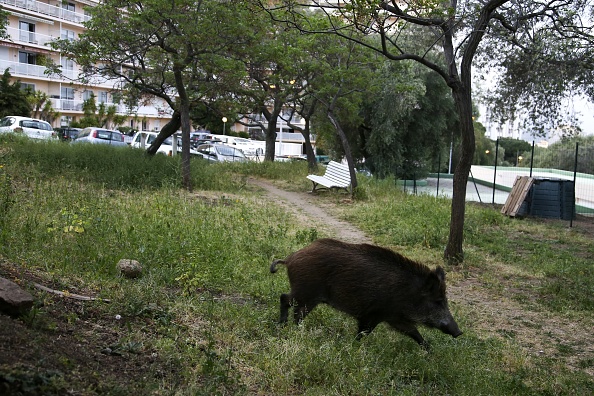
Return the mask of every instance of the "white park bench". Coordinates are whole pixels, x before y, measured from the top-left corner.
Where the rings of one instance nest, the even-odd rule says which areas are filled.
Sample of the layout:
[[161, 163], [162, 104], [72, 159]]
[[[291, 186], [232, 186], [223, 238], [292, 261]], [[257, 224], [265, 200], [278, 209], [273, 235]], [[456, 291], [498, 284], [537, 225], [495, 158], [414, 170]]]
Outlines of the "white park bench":
[[313, 193], [322, 188], [328, 189], [339, 188], [343, 188], [348, 191], [348, 189], [351, 184], [350, 172], [348, 166], [332, 161], [330, 161], [323, 176], [315, 175], [308, 175], [307, 179], [311, 180], [313, 184], [313, 188], [311, 192]]

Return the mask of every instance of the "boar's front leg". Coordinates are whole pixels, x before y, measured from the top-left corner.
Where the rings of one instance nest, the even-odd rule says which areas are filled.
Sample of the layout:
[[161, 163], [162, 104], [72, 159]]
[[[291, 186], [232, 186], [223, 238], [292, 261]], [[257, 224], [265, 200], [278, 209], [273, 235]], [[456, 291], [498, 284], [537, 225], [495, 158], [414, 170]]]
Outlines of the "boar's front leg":
[[396, 324], [390, 323], [391, 326], [398, 331], [410, 337], [416, 341], [420, 345], [426, 349], [428, 349], [429, 344], [427, 343], [417, 329], [413, 324], [404, 324], [400, 323]]

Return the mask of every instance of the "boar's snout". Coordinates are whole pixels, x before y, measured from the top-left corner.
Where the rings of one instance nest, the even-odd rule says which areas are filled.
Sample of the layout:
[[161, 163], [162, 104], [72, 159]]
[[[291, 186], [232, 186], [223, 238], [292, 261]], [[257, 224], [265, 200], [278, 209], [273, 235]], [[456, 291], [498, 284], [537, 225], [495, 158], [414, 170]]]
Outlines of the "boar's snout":
[[456, 322], [452, 319], [451, 321], [443, 322], [442, 322], [440, 326], [440, 330], [445, 333], [450, 335], [455, 338], [456, 338], [464, 333], [459, 329], [459, 328]]

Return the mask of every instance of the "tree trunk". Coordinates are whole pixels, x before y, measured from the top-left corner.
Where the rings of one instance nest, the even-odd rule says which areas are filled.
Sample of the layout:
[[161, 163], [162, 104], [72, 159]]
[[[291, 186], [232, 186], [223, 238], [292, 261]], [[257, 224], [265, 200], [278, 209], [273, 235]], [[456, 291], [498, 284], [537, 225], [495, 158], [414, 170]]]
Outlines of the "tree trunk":
[[274, 102], [274, 106], [272, 110], [264, 109], [263, 112], [264, 115], [267, 120], [268, 124], [266, 132], [266, 142], [265, 161], [274, 161], [275, 157], [276, 128], [277, 127], [278, 117], [280, 113], [282, 108], [282, 104], [279, 100], [275, 98]]
[[180, 120], [182, 132], [182, 160], [181, 164], [182, 176], [182, 182], [184, 189], [192, 192], [190, 162], [190, 135], [191, 125], [189, 113], [190, 111], [190, 103], [184, 83], [182, 73], [182, 68], [174, 66], [174, 74], [179, 100]]
[[349, 169], [351, 180], [351, 195], [353, 195], [354, 191], [358, 184], [352, 154], [348, 140], [342, 128], [339, 123], [334, 116], [330, 109], [327, 113], [328, 118], [335, 128], [338, 134], [345, 153]]
[[171, 119], [168, 123], [164, 125], [154, 141], [148, 149], [146, 150], [147, 154], [152, 155], [156, 154], [158, 148], [162, 144], [164, 140], [174, 134], [181, 126], [181, 115], [179, 111], [175, 109]]
[[468, 178], [475, 150], [475, 140], [472, 116], [471, 95], [470, 88], [459, 84], [452, 88], [454, 100], [456, 105], [461, 127], [461, 147], [460, 158], [454, 173], [453, 182], [453, 194], [451, 208], [451, 213], [450, 232], [448, 242], [444, 253], [444, 257], [449, 263], [454, 264], [461, 263], [464, 259], [463, 244], [465, 213], [466, 193]]
[[313, 173], [317, 171], [317, 163], [314, 151], [311, 143], [310, 136], [310, 120], [306, 118], [305, 123], [305, 128], [301, 132], [304, 138], [304, 142], [306, 151], [306, 155], [308, 164], [308, 169]]

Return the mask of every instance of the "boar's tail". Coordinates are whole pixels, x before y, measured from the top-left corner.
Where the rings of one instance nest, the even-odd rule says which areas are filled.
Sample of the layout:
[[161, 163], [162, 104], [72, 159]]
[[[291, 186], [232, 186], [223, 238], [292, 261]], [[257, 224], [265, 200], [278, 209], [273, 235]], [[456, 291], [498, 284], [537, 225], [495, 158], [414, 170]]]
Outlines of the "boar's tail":
[[270, 267], [270, 272], [272, 273], [276, 273], [277, 271], [277, 270], [276, 266], [279, 264], [285, 264], [285, 261], [280, 259], [278, 259], [273, 261]]

